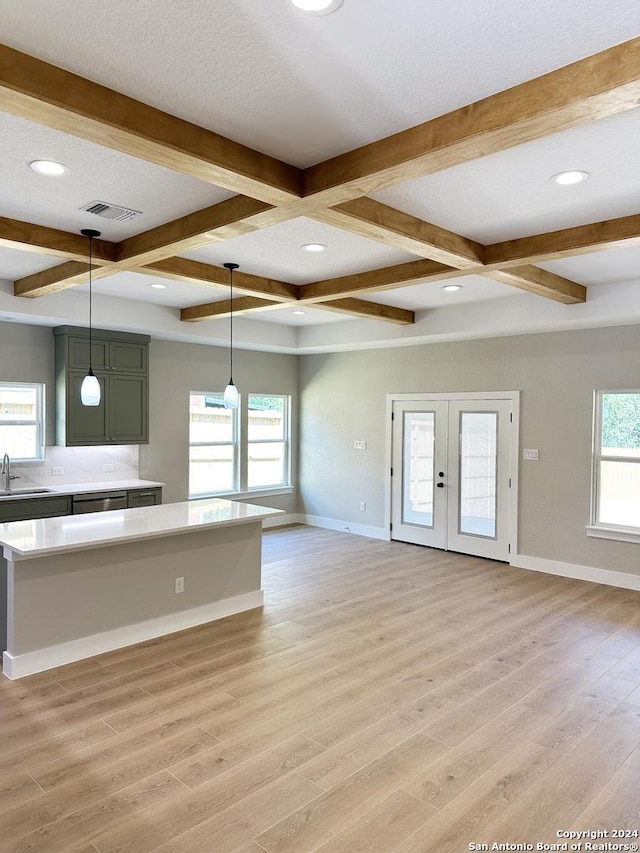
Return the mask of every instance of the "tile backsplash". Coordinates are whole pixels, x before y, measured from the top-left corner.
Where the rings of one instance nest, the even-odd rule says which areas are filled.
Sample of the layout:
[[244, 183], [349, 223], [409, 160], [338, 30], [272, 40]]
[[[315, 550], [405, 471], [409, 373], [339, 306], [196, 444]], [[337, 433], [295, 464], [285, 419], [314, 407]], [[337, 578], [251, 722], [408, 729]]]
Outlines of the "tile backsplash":
[[[44, 486], [101, 482], [135, 479], [139, 478], [139, 445], [126, 446], [66, 447], [46, 446], [47, 461], [12, 465], [12, 474], [18, 475], [22, 479], [14, 487]], [[63, 468], [63, 473], [54, 476], [51, 470]]]

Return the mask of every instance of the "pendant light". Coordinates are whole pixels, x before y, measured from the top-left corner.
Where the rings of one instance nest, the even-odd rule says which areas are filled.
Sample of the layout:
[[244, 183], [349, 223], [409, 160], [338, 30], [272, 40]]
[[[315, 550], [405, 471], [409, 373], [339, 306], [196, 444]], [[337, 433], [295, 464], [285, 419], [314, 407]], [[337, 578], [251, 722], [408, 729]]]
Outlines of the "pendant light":
[[226, 263], [222, 266], [229, 270], [230, 278], [230, 378], [224, 392], [224, 407], [227, 409], [238, 409], [239, 399], [238, 391], [233, 381], [232, 373], [233, 369], [233, 272], [239, 265], [235, 263]]
[[101, 390], [99, 381], [93, 372], [92, 367], [92, 247], [93, 239], [100, 236], [100, 232], [93, 229], [82, 229], [81, 234], [89, 239], [89, 370], [82, 383], [80, 392], [81, 398], [81, 402], [83, 406], [94, 407], [99, 405], [101, 401]]

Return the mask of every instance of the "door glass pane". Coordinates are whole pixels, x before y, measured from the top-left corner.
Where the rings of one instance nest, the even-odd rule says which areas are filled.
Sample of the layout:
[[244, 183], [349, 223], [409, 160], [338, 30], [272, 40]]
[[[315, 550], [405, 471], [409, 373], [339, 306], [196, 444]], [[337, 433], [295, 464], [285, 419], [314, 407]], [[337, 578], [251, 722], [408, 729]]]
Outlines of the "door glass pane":
[[496, 412], [460, 412], [460, 487], [459, 532], [496, 539], [497, 481], [497, 440], [498, 416]]
[[435, 412], [405, 412], [403, 426], [404, 433], [402, 522], [433, 528]]

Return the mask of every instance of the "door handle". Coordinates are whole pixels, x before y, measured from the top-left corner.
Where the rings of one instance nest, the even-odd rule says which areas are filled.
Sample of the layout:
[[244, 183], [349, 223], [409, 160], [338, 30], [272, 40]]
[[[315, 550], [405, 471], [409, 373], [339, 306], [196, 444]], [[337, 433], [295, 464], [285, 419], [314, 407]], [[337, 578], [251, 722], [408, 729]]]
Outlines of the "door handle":
[[436, 484], [437, 489], [438, 488], [444, 488], [445, 483], [440, 482]]

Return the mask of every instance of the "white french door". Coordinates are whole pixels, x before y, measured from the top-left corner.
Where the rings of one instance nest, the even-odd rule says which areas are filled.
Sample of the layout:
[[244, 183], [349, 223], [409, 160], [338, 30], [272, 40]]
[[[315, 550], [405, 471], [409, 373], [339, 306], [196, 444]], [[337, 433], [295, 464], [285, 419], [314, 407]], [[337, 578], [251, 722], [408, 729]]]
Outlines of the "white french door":
[[512, 399], [457, 399], [453, 396], [448, 399], [393, 400], [392, 408], [391, 539], [505, 561], [509, 559], [510, 515]]

